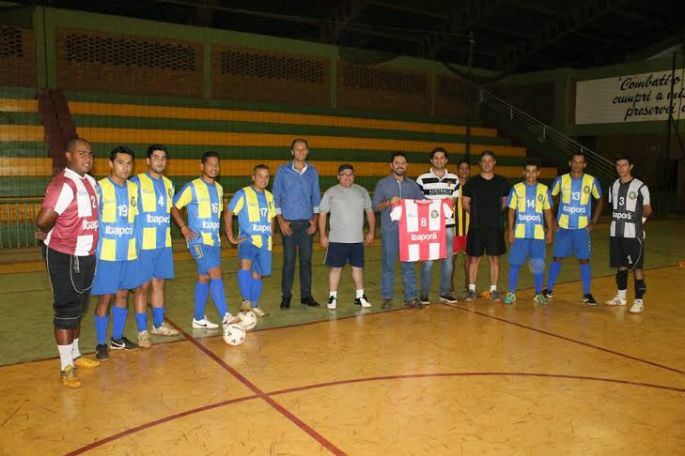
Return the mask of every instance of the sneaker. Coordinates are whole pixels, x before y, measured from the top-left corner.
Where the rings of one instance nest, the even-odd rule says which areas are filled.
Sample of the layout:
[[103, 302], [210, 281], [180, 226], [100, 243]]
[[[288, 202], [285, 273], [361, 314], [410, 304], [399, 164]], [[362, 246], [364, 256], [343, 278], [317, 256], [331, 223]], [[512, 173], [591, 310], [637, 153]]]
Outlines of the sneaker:
[[240, 311], [243, 312], [247, 312], [251, 310], [252, 310], [251, 300], [243, 299], [240, 306]]
[[458, 302], [458, 300], [451, 291], [449, 293], [441, 295], [440, 296], [440, 302], [443, 303], [453, 304]]
[[425, 307], [423, 303], [419, 300], [415, 298], [413, 298], [406, 301], [405, 304], [406, 307], [421, 309]]
[[96, 359], [100, 361], [104, 361], [109, 359], [108, 346], [105, 344], [99, 344], [96, 346], [95, 355]]
[[514, 292], [507, 292], [505, 296], [503, 302], [508, 305], [514, 304], [517, 298]]
[[476, 298], [476, 291], [470, 289], [466, 291], [466, 292], [463, 299], [468, 302], [474, 301]]
[[161, 322], [163, 323], [158, 327], [154, 327], [154, 324], [149, 332], [153, 335], [168, 336], [175, 336], [180, 335], [178, 331], [165, 322]]
[[123, 337], [119, 339], [110, 339], [110, 348], [113, 350], [129, 350], [131, 351], [139, 349], [140, 347], [125, 337], [121, 336]]
[[542, 290], [542, 295], [546, 297], [548, 301], [552, 299], [553, 297], [553, 290], [550, 290], [545, 288], [545, 289]]
[[302, 298], [301, 299], [301, 304], [311, 307], [319, 307], [320, 305], [313, 297], [309, 296], [308, 297]]
[[545, 305], [549, 302], [547, 297], [542, 293], [538, 294], [536, 294], [533, 298], [533, 300], [535, 303]]
[[610, 306], [623, 306], [627, 305], [627, 301], [625, 298], [621, 298], [617, 295], [611, 299], [605, 302], [605, 305]]
[[253, 309], [252, 307], [252, 311], [258, 318], [262, 318], [267, 314], [259, 307], [254, 307]]
[[387, 310], [392, 308], [392, 299], [388, 298], [387, 299], [383, 299], [383, 301], [381, 307], [381, 308]]
[[427, 295], [423, 295], [419, 297], [419, 302], [424, 305], [429, 305], [430, 303], [430, 299]]
[[371, 304], [367, 299], [365, 295], [361, 295], [363, 296], [354, 300], [354, 304], [357, 306], [361, 306], [363, 308], [370, 308]]
[[200, 320], [193, 319], [192, 323], [192, 327], [195, 329], [216, 329], [220, 326], [219, 325], [210, 321], [205, 317], [207, 316], [202, 316], [204, 317]]
[[500, 302], [502, 301], [502, 297], [500, 292], [497, 290], [492, 290], [494, 291], [490, 291], [490, 295], [489, 298], [491, 302]]
[[137, 338], [138, 346], [141, 348], [149, 348], [151, 347], [151, 343], [149, 334], [147, 330], [139, 332], [138, 331]]
[[242, 319], [240, 316], [234, 316], [229, 313], [226, 313], [222, 321], [222, 327], [225, 328], [229, 325], [233, 324], [237, 324], [241, 323]]
[[61, 380], [64, 386], [70, 388], [80, 388], [81, 384], [80, 380], [76, 374], [73, 366], [68, 364], [62, 372], [61, 370]]
[[592, 294], [587, 293], [589, 294], [584, 294], [582, 300], [585, 303], [591, 306], [595, 306], [597, 305], [597, 301], [595, 299], [592, 295]]
[[329, 296], [327, 304], [327, 309], [331, 310], [335, 310], [337, 306], [337, 298], [334, 296]]
[[81, 356], [75, 359], [74, 360], [74, 367], [79, 368], [95, 368], [97, 367], [101, 364], [98, 360]]
[[634, 299], [633, 303], [629, 310], [629, 312], [635, 314], [642, 313], [643, 309], [643, 300], [641, 299]]

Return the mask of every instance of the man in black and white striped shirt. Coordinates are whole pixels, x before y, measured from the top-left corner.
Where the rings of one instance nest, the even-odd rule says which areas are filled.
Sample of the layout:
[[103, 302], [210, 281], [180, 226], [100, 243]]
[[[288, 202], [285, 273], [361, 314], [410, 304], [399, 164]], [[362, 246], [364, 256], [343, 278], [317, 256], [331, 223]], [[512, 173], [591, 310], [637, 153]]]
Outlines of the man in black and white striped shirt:
[[[419, 176], [416, 181], [427, 199], [449, 199], [453, 207], [460, 194], [460, 186], [458, 176], [448, 172], [446, 166], [448, 161], [446, 149], [437, 146], [431, 153], [431, 166], [430, 171]], [[446, 250], [449, 256], [442, 261], [440, 291], [440, 302], [451, 303], [456, 303], [457, 299], [452, 295], [451, 284], [453, 266], [452, 262], [455, 222], [453, 213], [445, 222], [446, 230]], [[430, 304], [429, 296], [433, 261], [427, 261], [422, 264], [420, 301], [424, 304]]]
[[610, 264], [612, 268], [617, 268], [616, 281], [618, 290], [617, 295], [605, 304], [612, 306], [623, 306], [627, 304], [626, 294], [629, 268], [634, 270], [635, 298], [629, 312], [634, 313], [641, 313], [643, 309], [643, 297], [646, 290], [644, 271], [644, 242], [645, 234], [642, 226], [651, 213], [650, 196], [648, 188], [642, 181], [632, 176], [633, 165], [628, 157], [620, 156], [615, 160], [617, 173], [619, 177], [611, 186], [608, 193], [610, 206], [612, 210], [612, 217], [610, 229]]

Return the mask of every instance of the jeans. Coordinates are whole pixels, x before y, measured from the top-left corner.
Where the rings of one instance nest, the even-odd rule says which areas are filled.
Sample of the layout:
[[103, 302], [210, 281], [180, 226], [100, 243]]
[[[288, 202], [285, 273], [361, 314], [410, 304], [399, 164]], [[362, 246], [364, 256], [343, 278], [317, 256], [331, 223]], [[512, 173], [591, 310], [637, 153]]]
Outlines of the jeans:
[[[454, 227], [446, 228], [446, 246], [447, 258], [440, 260], [442, 264], [441, 270], [440, 289], [440, 295], [445, 295], [450, 292], [453, 267], [452, 260], [453, 252], [452, 254], [454, 239]], [[431, 283], [431, 274], [433, 261], [425, 261], [422, 266], [421, 279], [421, 296], [429, 296]]]
[[310, 225], [309, 220], [294, 220], [289, 222], [292, 233], [290, 236], [283, 235], [283, 264], [281, 286], [281, 293], [283, 298], [291, 298], [292, 285], [293, 285], [297, 252], [299, 249], [300, 283], [300, 299], [311, 297], [312, 267], [312, 236], [306, 232]]
[[[399, 256], [399, 234], [397, 229], [390, 231], [382, 231], [382, 261], [381, 290], [383, 299], [392, 299], [394, 288], [396, 263]], [[400, 266], [404, 291], [404, 298], [405, 302], [417, 298], [417, 293], [415, 267], [414, 263], [410, 262], [400, 262]]]

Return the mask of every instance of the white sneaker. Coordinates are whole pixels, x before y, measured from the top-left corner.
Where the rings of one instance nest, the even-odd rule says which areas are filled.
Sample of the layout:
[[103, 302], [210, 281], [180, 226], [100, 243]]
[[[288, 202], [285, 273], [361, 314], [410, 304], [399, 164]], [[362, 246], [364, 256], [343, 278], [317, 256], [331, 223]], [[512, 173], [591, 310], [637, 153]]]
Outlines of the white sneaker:
[[641, 299], [635, 299], [630, 309], [629, 308], [629, 312], [635, 314], [642, 313], [643, 309], [643, 300]]
[[224, 329], [228, 326], [232, 324], [239, 324], [242, 320], [243, 319], [239, 316], [234, 316], [230, 313], [226, 313], [222, 321], [222, 325]]
[[363, 308], [368, 308], [372, 307], [371, 303], [368, 301], [365, 295], [361, 296], [363, 297], [357, 298], [355, 299], [354, 304], [357, 305], [361, 306]]
[[337, 306], [337, 297], [333, 296], [329, 296], [327, 304], [327, 309], [330, 310], [335, 310]]
[[627, 300], [624, 298], [620, 298], [618, 294], [611, 299], [605, 302], [605, 305], [610, 306], [623, 306], [627, 305]]
[[193, 319], [192, 326], [195, 329], [216, 329], [220, 326], [219, 325], [210, 321], [205, 317], [207, 316], [202, 316], [204, 317], [200, 320]]

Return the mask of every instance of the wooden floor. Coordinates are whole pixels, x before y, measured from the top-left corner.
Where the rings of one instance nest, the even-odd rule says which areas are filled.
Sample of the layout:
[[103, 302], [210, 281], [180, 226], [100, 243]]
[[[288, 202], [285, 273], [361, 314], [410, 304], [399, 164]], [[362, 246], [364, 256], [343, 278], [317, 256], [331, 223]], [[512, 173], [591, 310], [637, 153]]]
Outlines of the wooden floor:
[[[544, 308], [532, 305], [530, 291], [521, 291], [516, 306], [482, 302], [433, 305], [422, 311], [404, 309], [250, 333], [243, 347], [228, 347], [220, 337], [184, 333], [184, 339], [132, 353], [113, 352], [112, 359], [98, 369], [80, 372], [84, 387], [68, 391], [58, 382], [54, 359], [0, 367], [0, 453], [11, 455], [64, 454], [204, 454], [259, 455], [362, 454], [366, 455], [431, 454], [685, 454], [685, 300], [685, 270], [669, 267], [649, 271], [645, 314], [634, 317], [623, 308], [589, 307], [578, 302], [579, 283], [559, 285], [553, 302]], [[592, 281], [597, 298], [608, 299], [614, 287], [612, 277]]]

